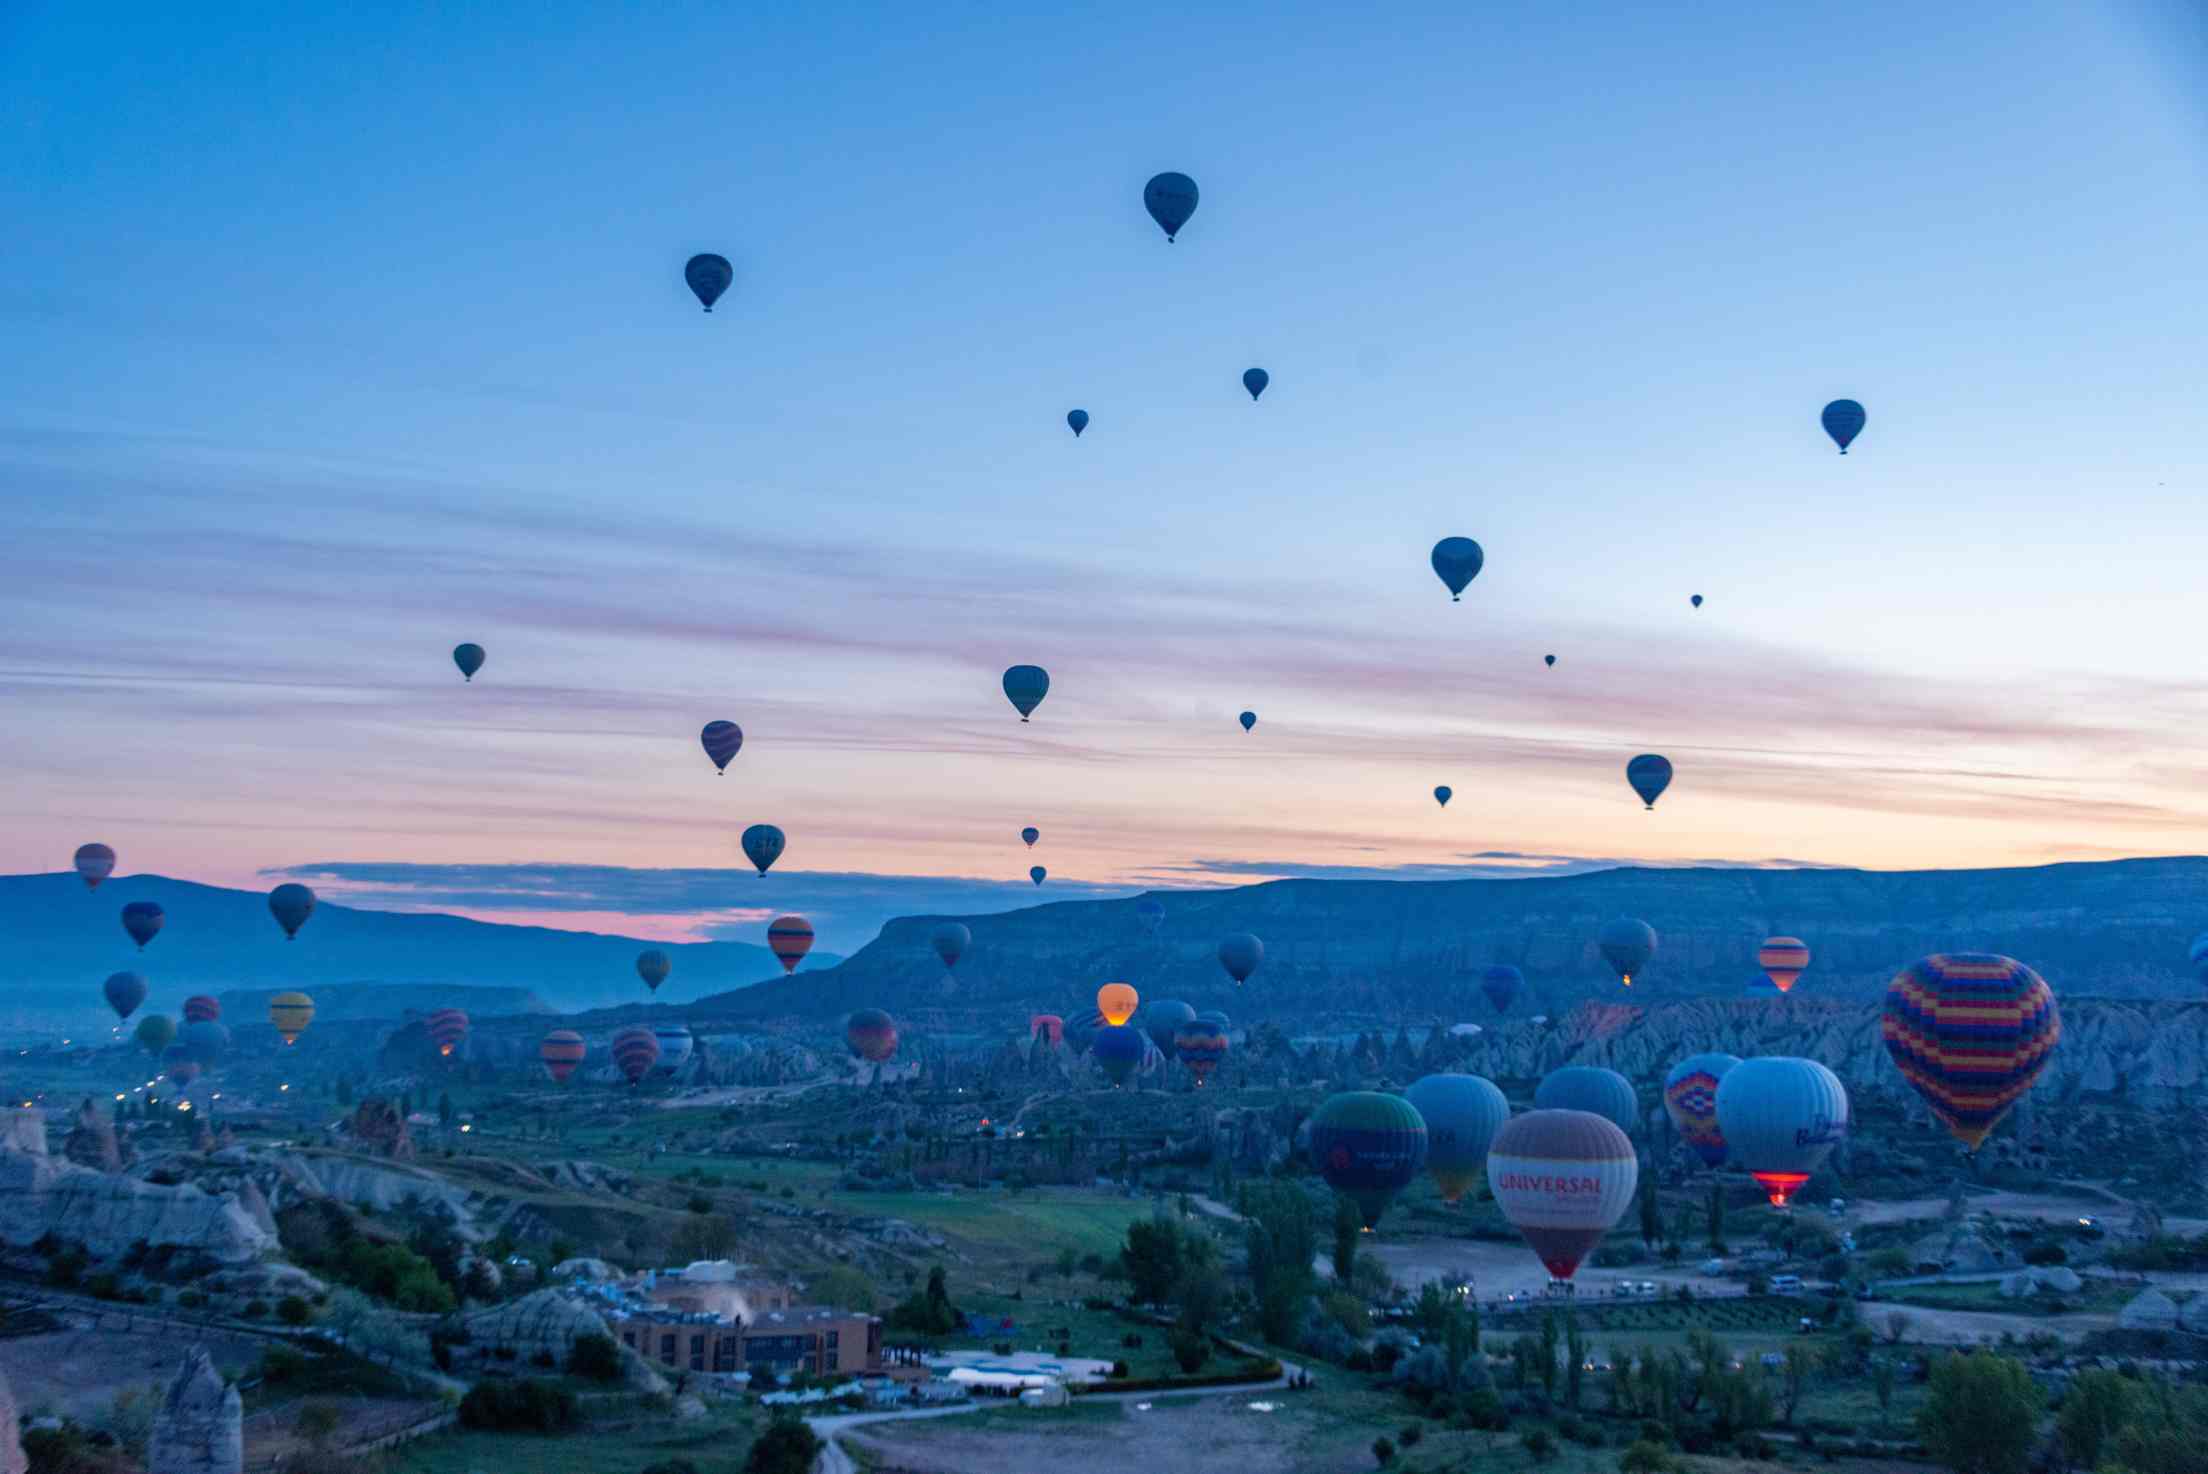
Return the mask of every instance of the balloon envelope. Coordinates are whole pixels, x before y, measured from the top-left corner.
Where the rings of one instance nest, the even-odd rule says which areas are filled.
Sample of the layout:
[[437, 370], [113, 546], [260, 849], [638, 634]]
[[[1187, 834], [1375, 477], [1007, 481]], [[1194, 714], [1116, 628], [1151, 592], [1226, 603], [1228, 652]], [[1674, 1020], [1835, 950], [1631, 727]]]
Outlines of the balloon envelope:
[[661, 1025], [652, 1030], [660, 1051], [654, 1069], [657, 1074], [671, 1077], [690, 1059], [694, 1045], [694, 1037], [686, 1026], [679, 1025]]
[[1423, 1076], [1403, 1092], [1426, 1125], [1428, 1138], [1427, 1168], [1445, 1202], [1454, 1204], [1478, 1180], [1492, 1139], [1509, 1116], [1508, 1104], [1500, 1089], [1487, 1079], [1476, 1075], [1449, 1073]]
[[1453, 796], [1453, 789], [1446, 785], [1433, 788], [1433, 796], [1439, 805], [1445, 808]]
[[733, 282], [733, 267], [726, 258], [714, 253], [701, 253], [691, 257], [685, 265], [684, 276], [686, 283], [707, 312], [711, 312], [714, 304]]
[[1114, 982], [1101, 986], [1097, 995], [1097, 1009], [1107, 1024], [1114, 1026], [1124, 1025], [1134, 1014], [1140, 1002], [1138, 991], [1124, 982]]
[[1218, 947], [1218, 958], [1222, 966], [1237, 985], [1243, 983], [1256, 971], [1263, 961], [1264, 949], [1261, 939], [1249, 933], [1235, 933], [1223, 938]]
[[1142, 1013], [1143, 1032], [1163, 1053], [1171, 1054], [1178, 1029], [1195, 1018], [1195, 1010], [1190, 1004], [1176, 1000], [1154, 1000], [1144, 1006]]
[[182, 1001], [181, 1014], [186, 1023], [205, 1021], [219, 1021], [221, 1014], [220, 1001], [209, 995], [192, 995]]
[[74, 867], [89, 889], [94, 889], [113, 872], [116, 861], [115, 853], [107, 844], [94, 842], [82, 845], [74, 853], [73, 861]]
[[1549, 667], [1553, 667], [1556, 662], [1557, 658], [1554, 654], [1548, 654], [1544, 656], [1545, 664]]
[[186, 1087], [201, 1074], [202, 1065], [188, 1046], [180, 1042], [167, 1045], [162, 1052], [162, 1061], [165, 1075], [171, 1083], [181, 1088]]
[[806, 918], [794, 914], [775, 917], [769, 924], [767, 936], [770, 949], [785, 968], [786, 975], [793, 972], [813, 945], [815, 934], [814, 929]]
[[1066, 420], [1076, 437], [1079, 438], [1091, 420], [1086, 410], [1074, 409], [1067, 414]]
[[1626, 770], [1629, 784], [1650, 811], [1669, 785], [1673, 775], [1672, 765], [1667, 758], [1656, 754], [1642, 754], [1630, 759]]
[[1254, 402], [1260, 397], [1269, 384], [1269, 374], [1263, 369], [1254, 367], [1245, 371], [1242, 377], [1242, 383]]
[[1199, 191], [1196, 182], [1185, 174], [1170, 171], [1155, 175], [1144, 185], [1143, 200], [1146, 210], [1165, 233], [1170, 243], [1196, 210], [1199, 200]]
[[1451, 593], [1453, 602], [1458, 600], [1462, 592], [1484, 567], [1484, 554], [1478, 542], [1466, 537], [1453, 536], [1444, 538], [1435, 544], [1430, 555], [1430, 562], [1434, 571]]
[[1116, 1084], [1124, 1084], [1142, 1063], [1151, 1045], [1141, 1032], [1126, 1024], [1109, 1024], [1096, 1032], [1090, 1043], [1090, 1053], [1109, 1079]]
[[450, 1057], [465, 1039], [469, 1031], [470, 1021], [468, 1015], [460, 1009], [446, 1008], [432, 1011], [424, 1021], [425, 1032], [442, 1057]]
[[1702, 594], [1694, 594], [1690, 596], [1690, 603], [1692, 607], [1699, 609], [1704, 602]]
[[1329, 1186], [1356, 1205], [1367, 1228], [1374, 1227], [1396, 1195], [1423, 1169], [1429, 1150], [1428, 1127], [1417, 1109], [1401, 1096], [1363, 1091], [1333, 1095], [1310, 1118], [1309, 1156]]
[[570, 1078], [587, 1054], [587, 1048], [581, 1035], [571, 1030], [562, 1029], [550, 1032], [540, 1041], [539, 1056], [550, 1078], [557, 1083], [563, 1083]]
[[1655, 955], [1658, 947], [1657, 935], [1647, 923], [1634, 918], [1618, 918], [1607, 924], [1600, 936], [1598, 945], [1602, 956], [1619, 974], [1624, 985], [1631, 987], [1633, 974], [1641, 971]]
[[1789, 990], [1810, 962], [1810, 950], [1799, 938], [1775, 936], [1765, 940], [1758, 952], [1758, 964], [1782, 993]]
[[1481, 983], [1482, 992], [1498, 1014], [1505, 1012], [1521, 990], [1524, 980], [1521, 970], [1515, 966], [1498, 964], [1490, 966], [1484, 970]]
[[1256, 713], [1246, 710], [1240, 713], [1238, 720], [1244, 731], [1248, 732], [1253, 728], [1257, 720]]
[[635, 962], [635, 969], [647, 988], [655, 992], [671, 973], [671, 960], [665, 952], [658, 949], [647, 949], [639, 954]]
[[1757, 1057], [1737, 1062], [1719, 1081], [1716, 1100], [1718, 1121], [1728, 1155], [1763, 1185], [1773, 1206], [1782, 1207], [1845, 1136], [1849, 1122], [1849, 1101], [1839, 1078], [1819, 1061], [1788, 1057]]
[[1858, 402], [1848, 399], [1838, 399], [1827, 404], [1821, 413], [1821, 422], [1826, 432], [1839, 447], [1841, 454], [1845, 455], [1852, 440], [1860, 434], [1867, 421], [1866, 411]]
[[1973, 1151], [2034, 1083], [2060, 1041], [2062, 1024], [2051, 989], [2033, 969], [2011, 958], [1993, 954], [1954, 953], [1925, 956], [1896, 975], [1886, 993], [1881, 1033], [1887, 1050], [1903, 1076], [1966, 1149]]
[[136, 901], [125, 904], [121, 912], [121, 925], [141, 949], [161, 931], [165, 918], [163, 910], [157, 903], [147, 901]]
[[1029, 1023], [1031, 1041], [1039, 1039], [1052, 1047], [1062, 1043], [1065, 1033], [1065, 1025], [1062, 1016], [1051, 1014], [1035, 1014], [1030, 1016]]
[[1534, 1102], [1538, 1109], [1588, 1112], [1602, 1117], [1630, 1134], [1639, 1118], [1637, 1096], [1631, 1083], [1616, 1071], [1596, 1066], [1566, 1066], [1550, 1071], [1538, 1084]]
[[1491, 1190], [1506, 1219], [1517, 1228], [1555, 1279], [1570, 1279], [1585, 1256], [1605, 1237], [1631, 1203], [1638, 1181], [1638, 1163], [1633, 1146], [1622, 1130], [1604, 1117], [1581, 1111], [1538, 1109], [1504, 1123], [1490, 1146], [1486, 1167]]
[[741, 835], [741, 848], [748, 860], [754, 865], [762, 878], [785, 850], [786, 841], [783, 831], [771, 824], [755, 824], [746, 828]]
[[463, 643], [453, 648], [452, 659], [467, 681], [472, 682], [472, 676], [485, 664], [486, 654], [482, 646], [472, 643]]
[[142, 976], [133, 972], [118, 972], [109, 976], [103, 984], [103, 995], [120, 1020], [126, 1020], [144, 1001], [148, 993], [148, 984]]
[[716, 720], [705, 725], [701, 730], [700, 741], [704, 751], [717, 770], [723, 772], [730, 761], [740, 752], [744, 738], [740, 727], [732, 721]]
[[1047, 869], [1041, 865], [1030, 866], [1029, 877], [1034, 885], [1039, 887], [1047, 877]]
[[288, 991], [273, 995], [268, 1006], [268, 1020], [287, 1046], [292, 1045], [311, 1023], [315, 1010], [311, 997], [302, 992]]
[[135, 1042], [149, 1053], [157, 1056], [174, 1042], [176, 1034], [176, 1025], [164, 1015], [154, 1014], [142, 1018], [133, 1035]]
[[316, 898], [312, 889], [300, 883], [285, 883], [274, 888], [269, 894], [268, 905], [272, 915], [289, 939], [293, 939], [314, 910]]
[[1048, 693], [1050, 681], [1047, 671], [1037, 665], [1014, 665], [1005, 671], [1002, 678], [1002, 686], [1006, 696], [1025, 722]]
[[971, 941], [971, 930], [961, 923], [947, 922], [935, 927], [931, 937], [931, 944], [947, 970], [954, 970], [959, 959]]
[[1199, 1086], [1207, 1080], [1210, 1073], [1225, 1057], [1229, 1048], [1228, 1034], [1223, 1026], [1201, 1017], [1196, 1017], [1180, 1025], [1173, 1035], [1172, 1053], [1187, 1067]]
[[1715, 1168], [1725, 1163], [1728, 1145], [1717, 1118], [1716, 1092], [1726, 1073], [1742, 1061], [1730, 1054], [1710, 1052], [1691, 1055], [1674, 1065], [1663, 1084], [1664, 1108], [1681, 1138], [1708, 1167]]
[[1026, 846], [1032, 848], [1038, 841], [1040, 837], [1040, 830], [1032, 825], [1021, 829], [1021, 838]]
[[177, 1045], [188, 1050], [204, 1069], [215, 1069], [226, 1055], [231, 1041], [229, 1030], [221, 1022], [211, 1019], [201, 1019], [186, 1024], [178, 1033]]
[[652, 1030], [637, 1025], [617, 1031], [611, 1042], [610, 1053], [618, 1071], [633, 1086], [639, 1083], [658, 1062], [661, 1045]]

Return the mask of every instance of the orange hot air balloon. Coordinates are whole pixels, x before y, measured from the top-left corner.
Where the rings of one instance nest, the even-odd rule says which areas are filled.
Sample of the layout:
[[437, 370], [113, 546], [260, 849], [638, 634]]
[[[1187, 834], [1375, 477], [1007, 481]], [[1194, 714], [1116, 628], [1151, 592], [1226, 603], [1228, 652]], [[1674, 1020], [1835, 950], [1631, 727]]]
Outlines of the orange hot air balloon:
[[467, 1014], [459, 1009], [445, 1008], [432, 1011], [425, 1020], [426, 1032], [441, 1056], [450, 1057], [468, 1034], [470, 1021]]
[[555, 1083], [565, 1083], [583, 1062], [587, 1053], [587, 1047], [581, 1035], [574, 1030], [552, 1030], [540, 1043], [540, 1060]]
[[1757, 956], [1758, 964], [1782, 993], [1788, 991], [1810, 962], [1810, 950], [1800, 939], [1788, 936], [1773, 936], [1762, 943]]
[[1097, 1007], [1107, 1023], [1115, 1027], [1123, 1025], [1134, 1015], [1140, 1001], [1138, 991], [1126, 983], [1116, 982], [1103, 985], [1097, 993]]

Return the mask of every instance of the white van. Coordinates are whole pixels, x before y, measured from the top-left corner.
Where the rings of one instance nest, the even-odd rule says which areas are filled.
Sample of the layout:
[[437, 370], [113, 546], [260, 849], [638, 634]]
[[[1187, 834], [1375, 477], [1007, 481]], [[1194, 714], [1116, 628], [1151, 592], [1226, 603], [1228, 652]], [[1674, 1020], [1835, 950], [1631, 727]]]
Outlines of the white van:
[[1772, 1294], [1787, 1295], [1800, 1293], [1803, 1288], [1803, 1283], [1799, 1276], [1791, 1274], [1773, 1275], [1769, 1281], [1769, 1289]]

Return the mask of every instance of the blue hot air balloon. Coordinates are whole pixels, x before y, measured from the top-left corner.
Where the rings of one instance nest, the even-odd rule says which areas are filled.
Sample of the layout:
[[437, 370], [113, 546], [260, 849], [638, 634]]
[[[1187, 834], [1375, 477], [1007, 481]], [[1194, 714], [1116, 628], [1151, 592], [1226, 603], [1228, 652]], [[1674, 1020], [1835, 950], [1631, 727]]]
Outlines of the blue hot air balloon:
[[1076, 437], [1080, 437], [1090, 422], [1090, 415], [1083, 409], [1073, 409], [1067, 414], [1066, 421]]
[[701, 732], [701, 745], [718, 772], [724, 772], [728, 764], [740, 751], [745, 738], [738, 724], [725, 720], [715, 720], [705, 725]]
[[121, 924], [141, 950], [160, 931], [165, 920], [163, 909], [159, 904], [148, 901], [133, 901], [122, 907]]
[[1217, 953], [1220, 963], [1237, 985], [1246, 981], [1262, 963], [1264, 952], [1262, 941], [1254, 935], [1246, 933], [1229, 934], [1220, 942]]
[[1147, 211], [1172, 242], [1196, 209], [1199, 201], [1198, 185], [1187, 175], [1176, 172], [1164, 172], [1152, 177], [1145, 186], [1143, 200]]
[[1591, 1066], [1566, 1066], [1550, 1071], [1537, 1085], [1535, 1100], [1537, 1110], [1582, 1110], [1605, 1118], [1630, 1135], [1639, 1117], [1637, 1098], [1630, 1081], [1614, 1070]]
[[1429, 558], [1434, 571], [1451, 593], [1453, 602], [1459, 601], [1462, 592], [1478, 575], [1484, 564], [1484, 554], [1479, 544], [1471, 538], [1454, 536], [1444, 538], [1435, 544]]
[[1544, 656], [1545, 665], [1552, 668], [1555, 665], [1557, 658], [1554, 654], [1548, 654]]
[[690, 258], [684, 269], [685, 281], [707, 313], [711, 312], [714, 304], [733, 282], [733, 267], [727, 259], [717, 254], [701, 253]]
[[484, 664], [487, 654], [479, 644], [463, 643], [453, 648], [452, 659], [463, 675], [465, 681], [472, 682], [472, 677]]
[[132, 972], [118, 972], [108, 977], [103, 985], [103, 992], [107, 1002], [121, 1020], [126, 1020], [133, 1011], [142, 1004], [148, 992], [147, 982], [142, 976]]
[[1241, 712], [1238, 719], [1241, 726], [1246, 733], [1253, 728], [1257, 720], [1256, 713], [1246, 710]]
[[744, 854], [756, 867], [762, 879], [786, 848], [785, 834], [776, 826], [767, 824], [753, 824], [742, 832], [741, 845]]
[[1245, 371], [1242, 377], [1243, 384], [1253, 401], [1258, 400], [1269, 384], [1269, 375], [1264, 369], [1254, 367]]
[[945, 922], [936, 927], [931, 936], [931, 944], [947, 970], [954, 970], [959, 959], [971, 941], [971, 930], [961, 923]]
[[1697, 593], [1690, 596], [1690, 603], [1693, 608], [1699, 609], [1702, 605], [1704, 601], [1703, 596]]
[[1673, 769], [1668, 759], [1658, 754], [1641, 754], [1630, 759], [1626, 771], [1629, 784], [1650, 811], [1672, 781]]
[[1047, 869], [1040, 865], [1030, 866], [1029, 876], [1033, 884], [1038, 887], [1042, 884], [1047, 877]]
[[1124, 1084], [1141, 1064], [1152, 1045], [1140, 1030], [1131, 1025], [1107, 1025], [1095, 1030], [1090, 1039], [1089, 1052], [1114, 1084]]
[[1847, 454], [1849, 446], [1866, 425], [1867, 415], [1862, 405], [1850, 399], [1838, 399], [1827, 404], [1821, 414], [1821, 422], [1827, 434], [1836, 442], [1842, 455]]
[[1509, 1115], [1508, 1103], [1500, 1089], [1481, 1076], [1451, 1073], [1424, 1076], [1402, 1092], [1425, 1123], [1428, 1138], [1427, 1169], [1434, 1178], [1444, 1203], [1456, 1203], [1482, 1174], [1489, 1145]]
[[1518, 995], [1523, 986], [1524, 978], [1520, 969], [1511, 964], [1490, 965], [1482, 974], [1481, 990], [1498, 1014], [1505, 1012]]
[[1634, 974], [1642, 971], [1658, 950], [1658, 938], [1653, 928], [1637, 918], [1618, 918], [1606, 924], [1598, 940], [1598, 948], [1602, 956], [1619, 974], [1624, 985], [1630, 988]]
[[287, 940], [295, 938], [298, 931], [312, 913], [316, 904], [316, 897], [312, 889], [300, 883], [285, 883], [273, 889], [268, 898], [268, 904], [273, 916], [285, 933]]
[[1032, 825], [1022, 829], [1020, 836], [1027, 847], [1032, 848], [1038, 841], [1040, 837], [1040, 830]]
[[1141, 1029], [1169, 1058], [1174, 1050], [1174, 1040], [1179, 1027], [1196, 1019], [1196, 1011], [1191, 1005], [1175, 1000], [1153, 1000], [1143, 1005], [1140, 1017]]
[[1023, 722], [1028, 721], [1032, 713], [1049, 692], [1050, 680], [1047, 671], [1036, 665], [1014, 665], [1003, 672], [1002, 683], [1004, 693], [1019, 713]]
[[1783, 1208], [1845, 1136], [1851, 1119], [1847, 1093], [1836, 1075], [1821, 1062], [1799, 1058], [1766, 1056], [1740, 1061], [1726, 1071], [1716, 1087], [1716, 1116], [1729, 1158], [1743, 1168], [1764, 1188], [1773, 1206]]
[[1433, 788], [1433, 796], [1439, 805], [1445, 808], [1453, 796], [1453, 789], [1445, 784]]

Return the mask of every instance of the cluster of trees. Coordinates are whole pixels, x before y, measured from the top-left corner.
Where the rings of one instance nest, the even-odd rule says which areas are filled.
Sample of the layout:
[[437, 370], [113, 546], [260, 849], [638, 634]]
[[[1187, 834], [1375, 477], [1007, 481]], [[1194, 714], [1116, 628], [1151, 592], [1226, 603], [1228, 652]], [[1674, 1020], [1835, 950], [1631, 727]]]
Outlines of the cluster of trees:
[[579, 1408], [574, 1394], [554, 1380], [528, 1378], [511, 1380], [484, 1380], [471, 1387], [458, 1406], [458, 1417], [463, 1426], [476, 1431], [553, 1433], [567, 1430], [581, 1422]]
[[895, 1305], [885, 1319], [890, 1329], [920, 1336], [943, 1336], [958, 1328], [963, 1318], [948, 1294], [945, 1270], [938, 1264], [931, 1269], [925, 1288]]
[[2094, 1370], [2081, 1373], [2068, 1387], [2056, 1417], [2056, 1437], [2063, 1456], [2072, 1467], [2110, 1474], [2191, 1474], [2208, 1462], [2208, 1388], [2147, 1381], [2120, 1371]]
[[1171, 1310], [1176, 1318], [1167, 1343], [1182, 1371], [1194, 1375], [1210, 1357], [1211, 1331], [1226, 1309], [1229, 1291], [1215, 1241], [1207, 1234], [1163, 1213], [1130, 1225], [1119, 1258], [1133, 1300]]

